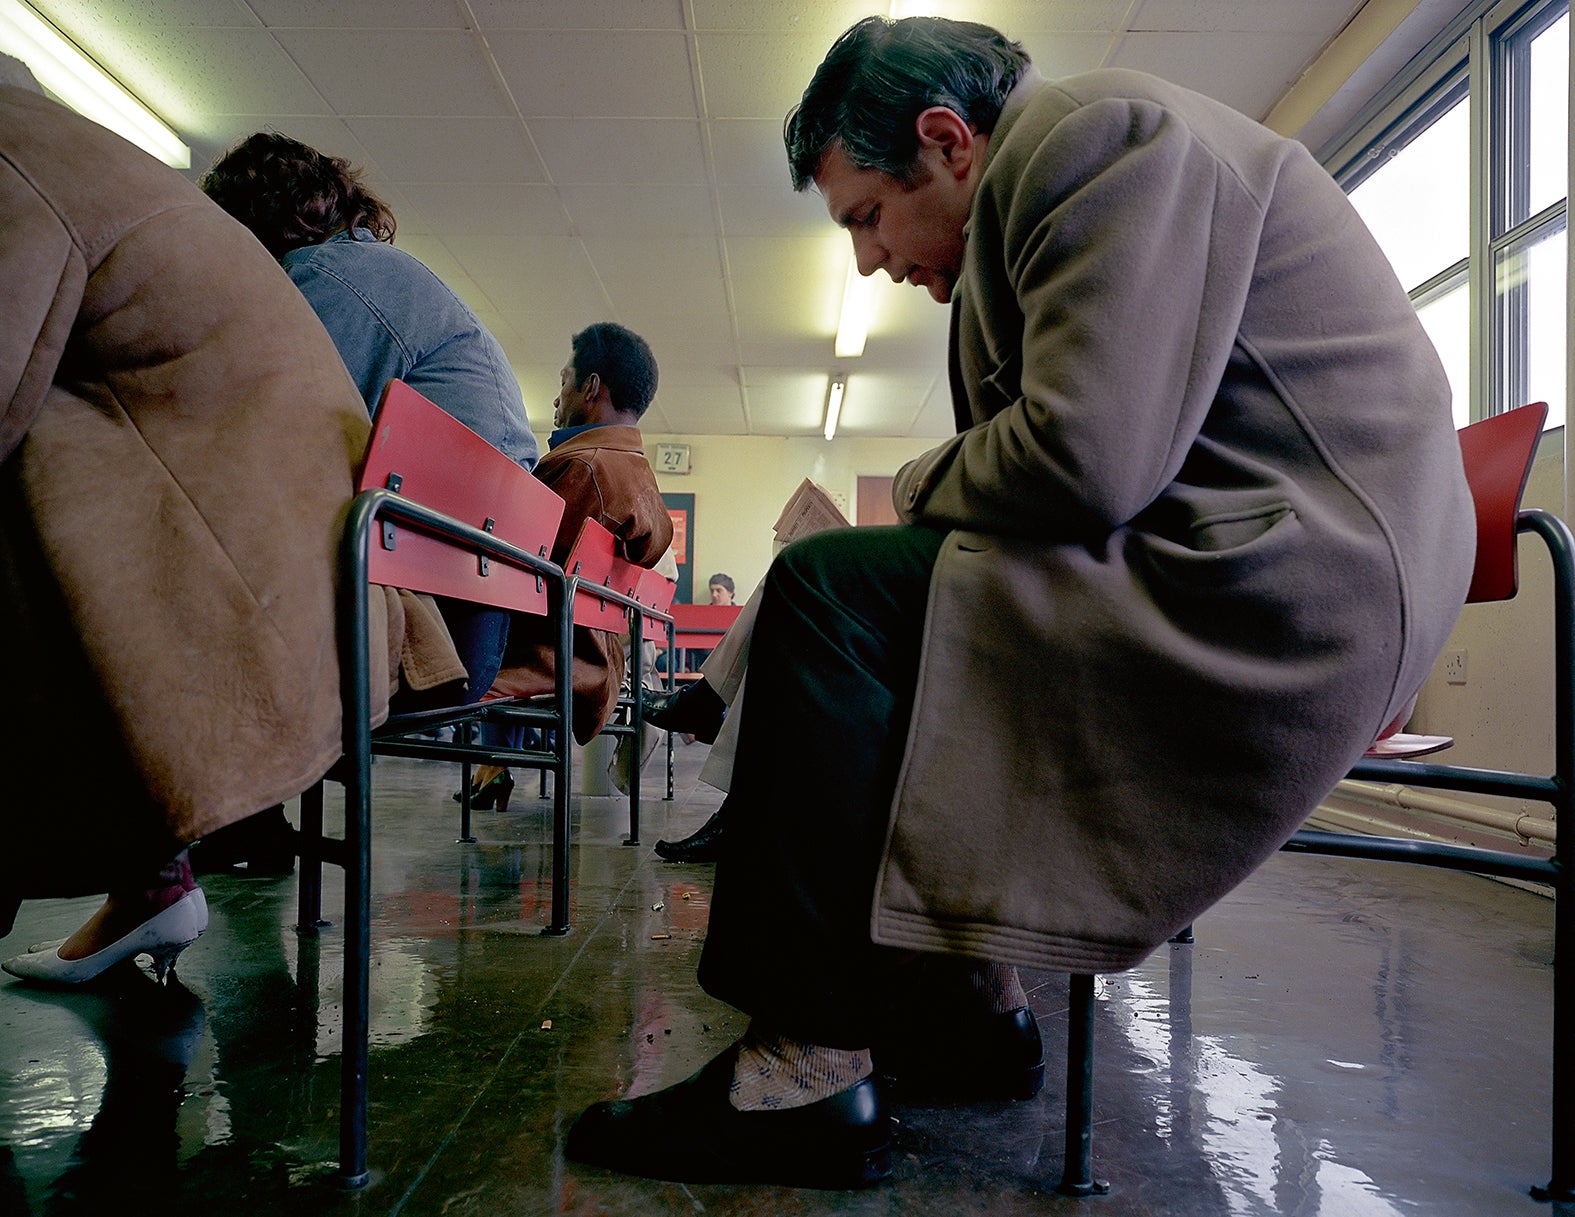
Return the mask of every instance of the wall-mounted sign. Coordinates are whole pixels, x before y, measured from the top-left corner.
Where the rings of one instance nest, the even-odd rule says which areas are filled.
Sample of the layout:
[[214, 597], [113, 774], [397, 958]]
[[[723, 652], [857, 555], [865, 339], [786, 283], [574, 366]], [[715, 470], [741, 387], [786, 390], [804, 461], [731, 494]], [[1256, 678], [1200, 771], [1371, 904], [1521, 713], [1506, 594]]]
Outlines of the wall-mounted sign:
[[677, 474], [688, 474], [690, 470], [690, 445], [684, 444], [658, 443], [656, 447], [656, 457], [655, 468], [658, 473]]

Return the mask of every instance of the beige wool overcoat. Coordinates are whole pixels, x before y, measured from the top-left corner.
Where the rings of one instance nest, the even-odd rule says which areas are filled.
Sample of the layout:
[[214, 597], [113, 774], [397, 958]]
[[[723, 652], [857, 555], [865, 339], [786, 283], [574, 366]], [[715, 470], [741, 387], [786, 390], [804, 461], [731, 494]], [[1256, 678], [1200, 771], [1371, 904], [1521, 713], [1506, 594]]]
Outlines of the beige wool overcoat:
[[952, 314], [951, 375], [959, 435], [902, 469], [893, 492], [904, 518], [952, 529], [933, 577], [917, 698], [872, 915], [876, 941], [1070, 970], [1128, 968], [1218, 899], [1279, 847], [1420, 685], [1460, 611], [1473, 562], [1474, 526], [1442, 367], [1385, 258], [1338, 188], [1304, 149], [1214, 102], [1135, 72], [1106, 71], [1017, 89], [989, 143]]
[[[0, 730], [9, 758], [0, 781], [7, 847], [0, 859], [0, 930], [19, 896], [101, 892], [166, 861], [183, 843], [302, 791], [340, 756], [339, 668], [334, 630], [334, 550], [370, 426], [365, 407], [334, 346], [305, 299], [256, 240], [180, 175], [104, 129], [25, 89], [0, 88], [0, 534]], [[386, 700], [399, 609], [373, 597], [374, 707]]]

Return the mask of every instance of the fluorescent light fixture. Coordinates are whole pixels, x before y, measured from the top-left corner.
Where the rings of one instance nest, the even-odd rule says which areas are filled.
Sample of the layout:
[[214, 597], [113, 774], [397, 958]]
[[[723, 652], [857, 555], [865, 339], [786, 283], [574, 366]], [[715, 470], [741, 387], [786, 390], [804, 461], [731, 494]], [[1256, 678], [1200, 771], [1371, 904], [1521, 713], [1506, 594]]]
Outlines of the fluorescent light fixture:
[[123, 136], [173, 168], [190, 168], [190, 149], [145, 106], [21, 0], [0, 0], [0, 48], [26, 63], [41, 85], [78, 113]]
[[824, 437], [828, 442], [834, 438], [840, 417], [846, 386], [846, 377], [839, 375], [831, 377], [828, 395], [824, 431]]
[[846, 276], [838, 328], [835, 339], [834, 351], [837, 358], [861, 357], [865, 347], [874, 303], [874, 277], [860, 275], [855, 256], [850, 256]]

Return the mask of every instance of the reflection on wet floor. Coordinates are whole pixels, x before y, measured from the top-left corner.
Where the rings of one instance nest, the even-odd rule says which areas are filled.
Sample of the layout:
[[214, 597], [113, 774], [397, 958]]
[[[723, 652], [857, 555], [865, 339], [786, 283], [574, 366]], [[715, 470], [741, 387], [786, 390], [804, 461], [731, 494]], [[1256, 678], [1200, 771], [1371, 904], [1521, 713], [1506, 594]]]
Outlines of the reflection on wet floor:
[[[1032, 1102], [900, 1108], [893, 1181], [864, 1194], [650, 1183], [564, 1163], [561, 1143], [572, 1116], [595, 1099], [657, 1088], [688, 1075], [741, 1031], [744, 1018], [701, 993], [693, 975], [707, 919], [712, 868], [662, 864], [648, 846], [698, 826], [720, 797], [695, 781], [704, 747], [680, 748], [677, 800], [665, 804], [657, 763], [646, 773], [645, 844], [627, 849], [621, 799], [580, 799], [570, 936], [540, 937], [550, 895], [547, 805], [523, 782], [507, 813], [478, 813], [475, 844], [455, 844], [454, 767], [385, 758], [375, 768], [370, 1187], [352, 1196], [335, 1190], [342, 951], [338, 932], [296, 933], [294, 879], [208, 878], [211, 929], [180, 961], [178, 982], [162, 989], [129, 967], [80, 992], [47, 991], [0, 978], [0, 1216], [85, 1214], [631, 1214], [1202, 1214], [1355, 1217], [1574, 1214], [1526, 1195], [1549, 1174], [1552, 901], [1474, 876], [1310, 857], [1278, 857], [1198, 923], [1196, 944], [1165, 946], [1137, 970], [1098, 980], [1095, 1161], [1111, 1195], [1082, 1201], [1054, 1196], [1065, 1133], [1061, 1105], [1068, 980], [1059, 974], [1025, 976], [1050, 1054], [1046, 1091]], [[66, 935], [97, 902], [29, 902], [5, 948]], [[328, 868], [324, 908], [335, 916], [339, 873]]]

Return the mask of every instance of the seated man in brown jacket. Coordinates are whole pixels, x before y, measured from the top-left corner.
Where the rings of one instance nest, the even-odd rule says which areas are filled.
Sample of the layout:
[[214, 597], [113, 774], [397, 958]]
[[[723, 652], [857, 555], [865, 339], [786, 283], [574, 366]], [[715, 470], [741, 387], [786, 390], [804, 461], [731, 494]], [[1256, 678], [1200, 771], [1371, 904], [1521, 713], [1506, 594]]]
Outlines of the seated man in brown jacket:
[[[658, 380], [658, 366], [646, 340], [619, 324], [602, 321], [573, 336], [571, 357], [560, 372], [561, 389], [553, 404], [555, 429], [534, 474], [562, 497], [567, 505], [550, 557], [563, 565], [586, 519], [594, 520], [614, 534], [621, 557], [643, 567], [654, 568], [672, 543], [672, 523], [645, 455], [638, 423], [654, 397]], [[574, 629], [573, 735], [582, 744], [594, 737], [612, 717], [627, 663], [622, 639], [605, 630]], [[555, 628], [547, 618], [513, 616], [502, 668], [490, 691], [497, 696], [531, 696], [551, 692], [554, 680]], [[483, 792], [484, 805], [506, 807], [512, 782], [507, 770], [483, 765], [474, 772], [473, 792]], [[492, 742], [511, 742], [501, 733]]]

